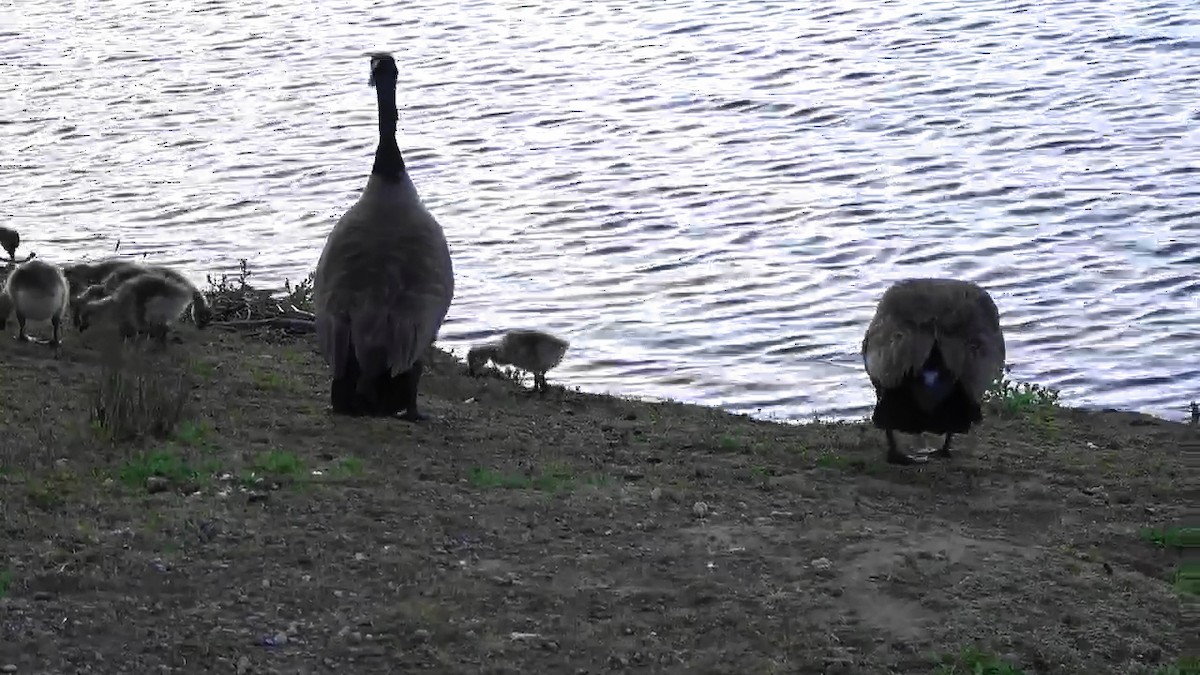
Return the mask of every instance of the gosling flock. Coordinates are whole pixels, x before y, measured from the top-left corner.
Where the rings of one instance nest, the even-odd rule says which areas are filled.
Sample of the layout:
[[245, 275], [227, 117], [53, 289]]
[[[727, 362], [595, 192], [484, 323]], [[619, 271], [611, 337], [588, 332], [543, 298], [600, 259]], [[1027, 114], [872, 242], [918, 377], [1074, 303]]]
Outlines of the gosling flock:
[[[398, 67], [390, 53], [371, 53], [369, 84], [377, 90], [378, 142], [371, 172], [359, 197], [331, 229], [315, 268], [313, 290], [317, 344], [330, 373], [329, 397], [333, 414], [350, 416], [399, 417], [412, 422], [429, 418], [417, 405], [425, 352], [434, 344], [455, 295], [453, 262], [443, 229], [424, 204], [408, 171], [396, 139]], [[968, 280], [923, 278], [900, 281], [883, 293], [861, 345], [862, 362], [877, 396], [871, 422], [886, 433], [886, 461], [903, 466], [927, 460], [897, 447], [895, 432], [944, 434], [944, 444], [928, 455], [950, 458], [952, 436], [965, 433], [982, 420], [983, 392], [1003, 370], [1006, 354], [997, 306], [986, 290]], [[15, 313], [19, 340], [28, 340], [27, 321], [49, 321], [53, 330], [52, 346], [61, 345], [63, 319], [69, 315], [80, 331], [103, 323], [127, 338], [148, 334], [164, 345], [168, 328], [190, 309], [196, 325], [203, 328], [212, 317], [204, 295], [185, 276], [168, 267], [113, 260], [59, 267], [33, 257], [17, 263], [18, 233], [0, 227], [0, 244], [14, 265], [0, 294], [0, 328]], [[468, 351], [468, 372], [474, 374], [489, 361], [533, 372], [536, 390], [547, 390], [546, 373], [560, 363], [570, 345], [565, 340], [536, 330], [517, 330]]]

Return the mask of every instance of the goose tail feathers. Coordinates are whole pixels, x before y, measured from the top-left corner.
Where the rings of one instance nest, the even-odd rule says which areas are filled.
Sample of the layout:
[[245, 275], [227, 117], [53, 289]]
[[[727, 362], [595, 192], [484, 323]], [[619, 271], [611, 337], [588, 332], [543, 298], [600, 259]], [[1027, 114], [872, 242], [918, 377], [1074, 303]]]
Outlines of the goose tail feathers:
[[318, 314], [315, 323], [319, 349], [332, 370], [331, 405], [338, 414], [385, 416], [411, 409], [416, 403], [416, 387], [422, 367], [420, 359], [423, 353], [420, 327], [393, 314], [363, 313], [359, 315]]

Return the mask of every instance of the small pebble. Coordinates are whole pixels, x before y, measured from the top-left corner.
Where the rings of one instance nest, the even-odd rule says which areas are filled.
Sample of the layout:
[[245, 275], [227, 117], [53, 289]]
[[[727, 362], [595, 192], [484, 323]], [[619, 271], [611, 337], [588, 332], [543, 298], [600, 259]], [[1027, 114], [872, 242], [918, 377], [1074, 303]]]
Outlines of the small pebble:
[[663, 492], [660, 487], [654, 487], [650, 493], [650, 497], [652, 501], [658, 501], [661, 499]]
[[813, 568], [819, 571], [827, 571], [833, 568], [832, 562], [827, 558], [824, 557], [813, 560], [811, 564]]
[[699, 501], [694, 504], [692, 511], [695, 515], [700, 518], [704, 518], [708, 514], [709, 510], [708, 506], [705, 502]]
[[0, 672], [9, 673], [13, 673], [17, 672], [17, 666], [13, 664], [6, 664], [0, 668]]
[[418, 629], [414, 632], [414, 636], [419, 640], [426, 641], [430, 639], [431, 635], [430, 631], [423, 629]]
[[167, 491], [169, 487], [169, 482], [165, 478], [157, 476], [152, 476], [146, 479], [146, 486], [147, 492], [153, 494]]

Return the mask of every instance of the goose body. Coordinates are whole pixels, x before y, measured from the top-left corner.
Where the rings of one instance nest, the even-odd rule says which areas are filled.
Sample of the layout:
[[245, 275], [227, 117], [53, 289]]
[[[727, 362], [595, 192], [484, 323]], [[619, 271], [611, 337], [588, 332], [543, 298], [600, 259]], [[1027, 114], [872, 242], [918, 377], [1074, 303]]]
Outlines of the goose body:
[[212, 312], [206, 297], [188, 278], [178, 271], [170, 267], [159, 265], [130, 264], [114, 269], [101, 279], [102, 285], [106, 292], [113, 293], [121, 284], [137, 276], [146, 274], [157, 275], [188, 289], [192, 298], [190, 303], [193, 321], [197, 327], [203, 329], [211, 322]]
[[69, 282], [71, 295], [77, 295], [83, 292], [89, 287], [100, 283], [111, 274], [120, 270], [142, 268], [139, 264], [130, 260], [114, 258], [95, 262], [76, 263], [64, 266], [63, 271], [65, 276]]
[[161, 265], [150, 265], [122, 259], [110, 259], [93, 263], [78, 263], [66, 267], [64, 271], [71, 285], [71, 292], [77, 296], [87, 292], [96, 293], [90, 290], [92, 286], [102, 285], [107, 293], [112, 293], [123, 282], [136, 276], [144, 274], [156, 274], [164, 277], [190, 289], [192, 296], [191, 308], [193, 320], [198, 328], [205, 328], [211, 321], [212, 313], [206, 297], [188, 278], [175, 269]]
[[20, 236], [17, 231], [7, 227], [0, 227], [0, 246], [8, 255], [11, 261], [16, 259], [16, 251], [19, 247], [20, 243]]
[[414, 421], [427, 417], [418, 410], [417, 394], [425, 353], [435, 340], [454, 296], [454, 277], [448, 245], [441, 226], [423, 204], [407, 172], [395, 138], [397, 116], [395, 94], [398, 71], [392, 55], [374, 54], [371, 61], [372, 83], [376, 86], [379, 111], [379, 141], [371, 174], [359, 199], [339, 220], [329, 234], [314, 273], [315, 322], [319, 348], [331, 371], [331, 403], [334, 414], [388, 416], [403, 412], [403, 418]]
[[988, 292], [974, 283], [953, 279], [908, 279], [892, 285], [881, 298], [862, 344], [863, 362], [877, 397], [872, 417], [873, 425], [886, 431], [889, 463], [910, 464], [917, 461], [897, 449], [893, 432], [946, 434], [945, 442], [936, 455], [949, 457], [952, 435], [966, 432], [982, 419], [982, 399], [989, 386], [1003, 371], [1006, 356], [998, 309]]
[[132, 337], [138, 333], [147, 333], [165, 344], [168, 329], [186, 310], [193, 300], [192, 289], [187, 285], [166, 277], [154, 274], [141, 274], [129, 278], [116, 287], [111, 294], [104, 295], [91, 290], [99, 288], [103, 292], [103, 286], [94, 285], [79, 298], [79, 306], [76, 313], [78, 330], [82, 333], [96, 323], [105, 323], [118, 329], [123, 337]]
[[560, 363], [569, 346], [569, 342], [544, 332], [533, 330], [513, 330], [503, 335], [500, 340], [478, 345], [469, 350], [467, 359], [469, 372], [473, 375], [489, 360], [499, 365], [513, 365], [534, 375], [535, 390], [545, 391], [547, 386], [545, 374]]
[[8, 276], [3, 292], [7, 296], [18, 321], [19, 331], [17, 338], [22, 341], [30, 340], [25, 328], [28, 321], [50, 322], [53, 328], [53, 337], [50, 343], [56, 347], [61, 344], [61, 334], [62, 322], [67, 312], [69, 297], [69, 285], [61, 269], [56, 265], [37, 259], [33, 259], [16, 266]]

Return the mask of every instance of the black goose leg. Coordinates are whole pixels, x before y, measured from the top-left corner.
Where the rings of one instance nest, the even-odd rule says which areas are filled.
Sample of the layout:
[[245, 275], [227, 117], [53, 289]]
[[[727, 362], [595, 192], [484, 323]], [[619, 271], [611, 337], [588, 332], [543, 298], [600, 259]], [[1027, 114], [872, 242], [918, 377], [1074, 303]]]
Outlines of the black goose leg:
[[154, 325], [149, 327], [148, 331], [149, 335], [155, 342], [156, 347], [161, 351], [165, 351], [167, 348], [167, 327], [165, 325]]
[[944, 442], [939, 450], [932, 453], [931, 454], [940, 458], [944, 458], [948, 459], [952, 457], [951, 450], [951, 445], [953, 433], [947, 433]]
[[330, 389], [330, 398], [332, 411], [334, 415], [355, 416], [360, 415], [356, 380], [349, 377], [333, 378]]
[[404, 420], [412, 422], [424, 421], [429, 419], [429, 415], [421, 412], [418, 407], [418, 390], [424, 364], [418, 360], [405, 374], [405, 387], [402, 400], [404, 411], [399, 417]]
[[534, 379], [535, 391], [542, 393], [546, 391], [547, 387], [545, 377], [545, 375], [541, 373], [534, 373]]
[[61, 355], [62, 335], [62, 314], [53, 316], [51, 320], [52, 326], [52, 339], [50, 343], [53, 349], [55, 358], [59, 358]]
[[16, 340], [23, 342], [29, 342], [30, 339], [26, 331], [26, 316], [18, 309], [16, 313], [19, 331]]
[[359, 416], [363, 414], [360, 397], [358, 391], [361, 374], [356, 358], [351, 354], [346, 364], [342, 376], [333, 378], [330, 389], [330, 398], [332, 413], [336, 415], [351, 416]]
[[900, 451], [896, 443], [892, 429], [885, 429], [888, 448], [887, 453], [887, 462], [891, 464], [902, 465], [910, 465], [918, 463], [918, 460]]

